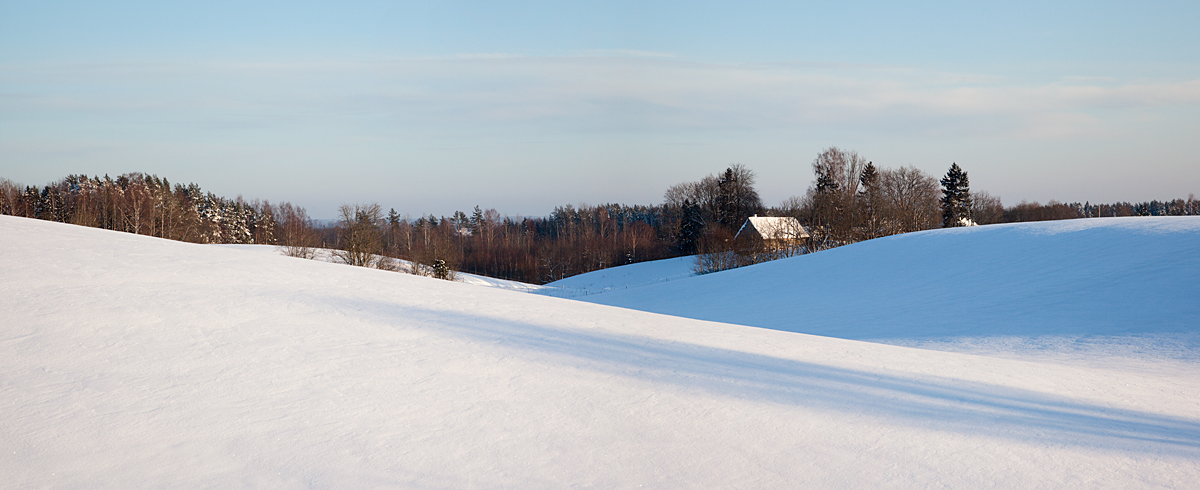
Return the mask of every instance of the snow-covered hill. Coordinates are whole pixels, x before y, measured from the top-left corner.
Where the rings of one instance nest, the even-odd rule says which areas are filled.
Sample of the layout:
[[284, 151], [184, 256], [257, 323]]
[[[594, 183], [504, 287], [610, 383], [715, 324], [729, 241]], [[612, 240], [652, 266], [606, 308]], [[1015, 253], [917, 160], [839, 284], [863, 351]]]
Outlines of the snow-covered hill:
[[1098, 337], [1163, 338], [1200, 348], [1200, 217], [1136, 217], [1011, 224], [928, 231], [882, 238], [827, 251], [724, 272], [655, 284], [650, 277], [636, 277], [630, 282], [649, 285], [626, 289], [611, 284], [606, 292], [577, 296], [581, 300], [673, 315], [836, 337], [903, 343], [953, 340], [966, 348], [990, 338], [1002, 344], [1016, 339], [1033, 339], [1050, 348], [1063, 339], [1086, 343]]
[[[455, 272], [454, 281], [462, 283], [523, 292], [538, 292], [549, 289], [547, 286], [526, 283], [460, 272]], [[267, 253], [279, 255], [284, 253], [282, 247], [270, 245], [246, 244], [219, 244], [214, 246], [218, 247], [262, 253]], [[313, 260], [341, 264], [346, 264], [336, 257], [333, 249], [313, 249]], [[411, 270], [412, 265], [408, 260], [389, 259], [389, 263], [393, 265], [397, 272], [407, 272]], [[379, 257], [377, 254], [372, 257]]]
[[529, 292], [551, 296], [575, 298], [617, 290], [631, 289], [654, 284], [659, 284], [693, 276], [692, 266], [695, 259], [691, 256], [636, 263], [623, 266], [609, 268], [573, 276], [549, 283], [541, 288]]
[[[1148, 356], [1141, 362], [1152, 369], [1025, 361], [910, 348], [710, 322], [275, 255], [190, 244], [0, 215], [0, 473], [5, 488], [924, 488], [1191, 488], [1200, 478], [1200, 365]], [[963, 323], [995, 322], [986, 313], [960, 308]], [[1052, 274], [1027, 278], [1035, 289]], [[919, 328], [903, 317], [894, 328]], [[1186, 316], [1190, 310], [1159, 305]]]

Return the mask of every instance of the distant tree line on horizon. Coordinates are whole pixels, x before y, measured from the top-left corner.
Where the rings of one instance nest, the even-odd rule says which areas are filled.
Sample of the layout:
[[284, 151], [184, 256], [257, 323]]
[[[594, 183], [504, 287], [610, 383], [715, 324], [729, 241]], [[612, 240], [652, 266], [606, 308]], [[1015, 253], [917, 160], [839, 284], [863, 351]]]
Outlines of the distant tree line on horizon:
[[[279, 244], [289, 255], [311, 257], [317, 248], [336, 249], [339, 260], [356, 265], [395, 268], [387, 258], [409, 260], [409, 272], [450, 279], [456, 271], [538, 284], [618, 265], [687, 255], [733, 257], [706, 266], [705, 272], [821, 250], [878, 237], [947, 226], [1118, 216], [1200, 215], [1200, 202], [1194, 198], [1136, 203], [1021, 203], [1005, 208], [998, 197], [970, 190], [966, 172], [955, 163], [940, 181], [913, 166], [882, 170], [852, 151], [830, 147], [812, 161], [813, 181], [804, 195], [792, 197], [773, 207], [764, 206], [755, 189], [755, 173], [739, 163], [697, 181], [683, 182], [666, 189], [662, 204], [644, 205], [605, 204], [556, 207], [547, 217], [511, 217], [476, 206], [470, 214], [459, 211], [448, 217], [424, 216], [413, 219], [375, 204], [343, 205], [337, 225], [317, 226], [302, 207], [286, 203], [230, 199], [203, 192], [197, 184], [171, 184], [164, 178], [135, 172], [114, 178], [73, 175], [41, 187], [22, 186], [0, 177], [0, 213], [199, 243]], [[747, 218], [754, 215], [797, 218], [810, 235], [789, 249], [768, 249], [734, 237]]]
[[302, 209], [286, 203], [276, 206], [260, 201], [246, 202], [241, 197], [230, 199], [203, 192], [197, 184], [172, 185], [164, 178], [129, 172], [116, 178], [73, 175], [39, 188], [31, 186], [21, 187], [6, 179], [0, 179], [0, 214], [14, 215], [198, 243], [275, 243], [282, 228], [286, 229], [298, 217], [307, 221]]

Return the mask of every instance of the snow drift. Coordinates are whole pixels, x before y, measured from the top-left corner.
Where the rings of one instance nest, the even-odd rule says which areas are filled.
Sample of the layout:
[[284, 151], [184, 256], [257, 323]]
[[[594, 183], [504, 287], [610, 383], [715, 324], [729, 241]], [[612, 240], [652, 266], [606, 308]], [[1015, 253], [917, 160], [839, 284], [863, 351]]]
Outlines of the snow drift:
[[924, 350], [702, 321], [262, 253], [177, 242], [0, 215], [0, 474], [8, 488], [551, 488], [578, 487], [623, 488], [1069, 488], [1186, 488], [1200, 480], [1200, 370], [1196, 364], [1150, 358], [1142, 361], [1159, 369], [1132, 370], [1063, 363], [1040, 363]]

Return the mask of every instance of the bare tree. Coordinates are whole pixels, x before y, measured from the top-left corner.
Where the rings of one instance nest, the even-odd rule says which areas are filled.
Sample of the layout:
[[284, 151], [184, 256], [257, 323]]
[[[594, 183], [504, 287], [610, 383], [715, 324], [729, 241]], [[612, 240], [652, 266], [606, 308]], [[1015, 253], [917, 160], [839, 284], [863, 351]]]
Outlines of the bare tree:
[[664, 194], [664, 204], [668, 206], [683, 207], [685, 200], [703, 207], [714, 208], [719, 195], [719, 181], [715, 175], [709, 175], [699, 181], [685, 182], [671, 186]]
[[885, 217], [887, 234], [903, 233], [934, 228], [938, 226], [940, 210], [938, 182], [935, 178], [914, 167], [909, 166], [891, 170], [885, 170], [880, 173], [881, 191], [883, 195], [884, 209], [882, 213]]
[[815, 181], [808, 191], [809, 211], [805, 219], [812, 227], [813, 240], [818, 249], [844, 244], [854, 240], [854, 232], [860, 218], [856, 204], [861, 175], [868, 162], [854, 151], [846, 151], [833, 146], [818, 155], [812, 163]]
[[276, 235], [285, 255], [309, 259], [314, 259], [316, 252], [316, 246], [317, 238], [312, 221], [308, 216], [305, 209], [286, 202], [276, 206]]
[[692, 269], [696, 274], [704, 274], [736, 268], [744, 265], [736, 250], [732, 234], [723, 228], [715, 227], [704, 233], [698, 241], [695, 259]]
[[715, 223], [733, 231], [749, 216], [761, 212], [763, 208], [760, 197], [754, 187], [756, 177], [753, 171], [741, 164], [733, 164], [720, 174], [707, 176], [699, 181], [676, 184], [667, 190], [664, 195], [664, 205], [681, 211], [693, 205], [698, 206], [700, 213], [699, 220], [704, 224]]
[[1002, 204], [999, 196], [993, 196], [985, 191], [980, 191], [976, 192], [972, 192], [971, 216], [977, 224], [988, 224], [999, 223], [1003, 221], [1005, 210]]
[[21, 198], [22, 192], [20, 186], [6, 178], [0, 178], [0, 214], [9, 215], [18, 215], [22, 206], [22, 202]]
[[383, 217], [383, 213], [378, 203], [366, 204], [343, 204], [339, 209], [339, 250], [334, 252], [335, 257], [347, 264], [366, 267], [383, 267], [383, 243], [380, 223]]
[[812, 168], [820, 186], [822, 177], [827, 182], [825, 186], [834, 190], [844, 197], [852, 197], [857, 194], [861, 174], [868, 162], [852, 150], [843, 150], [836, 147], [830, 147], [818, 155], [812, 163]]

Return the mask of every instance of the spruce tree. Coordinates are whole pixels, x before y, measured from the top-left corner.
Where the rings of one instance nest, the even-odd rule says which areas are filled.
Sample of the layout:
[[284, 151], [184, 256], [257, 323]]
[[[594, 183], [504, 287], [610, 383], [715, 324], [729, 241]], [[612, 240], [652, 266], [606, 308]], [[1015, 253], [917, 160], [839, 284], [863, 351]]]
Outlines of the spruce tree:
[[954, 162], [941, 182], [943, 195], [941, 202], [943, 210], [943, 227], [967, 226], [970, 222], [971, 198], [967, 173]]
[[433, 261], [432, 268], [432, 276], [438, 279], [449, 280], [453, 279], [452, 271], [444, 259], [437, 259]]
[[876, 238], [881, 235], [879, 214], [882, 206], [882, 198], [879, 183], [880, 176], [873, 162], [868, 162], [859, 177], [860, 190], [857, 198], [859, 202], [859, 210], [862, 214], [861, 219], [865, 233], [863, 238], [868, 239]]
[[731, 228], [737, 225], [736, 221], [737, 205], [735, 194], [738, 183], [737, 178], [734, 174], [732, 168], [725, 171], [718, 181], [717, 212], [715, 219], [718, 223], [728, 228]]
[[719, 178], [717, 182], [716, 211], [715, 221], [731, 231], [736, 231], [747, 218], [762, 211], [761, 200], [753, 186], [755, 177], [753, 172], [740, 164], [735, 164], [728, 168]]
[[677, 237], [678, 241], [677, 245], [681, 254], [686, 255], [691, 255], [696, 253], [697, 249], [697, 243], [702, 232], [704, 223], [702, 211], [699, 205], [693, 203], [689, 200], [685, 198], [682, 209], [682, 217], [679, 230]]

